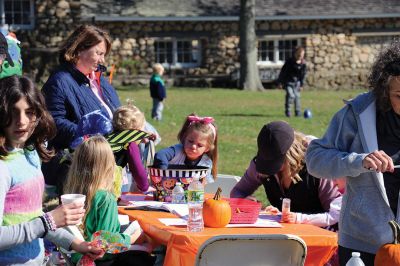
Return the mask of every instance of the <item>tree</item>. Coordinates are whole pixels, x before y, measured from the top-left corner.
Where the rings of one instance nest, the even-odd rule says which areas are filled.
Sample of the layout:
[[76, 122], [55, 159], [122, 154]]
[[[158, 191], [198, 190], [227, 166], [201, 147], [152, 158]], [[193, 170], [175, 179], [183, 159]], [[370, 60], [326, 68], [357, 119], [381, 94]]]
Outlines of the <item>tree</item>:
[[257, 58], [257, 43], [255, 31], [255, 0], [240, 0], [240, 20], [239, 24], [240, 32], [240, 39], [239, 43], [240, 53], [240, 79], [239, 86], [241, 89], [255, 91], [260, 91], [264, 90], [263, 86], [260, 79], [257, 64], [256, 66]]

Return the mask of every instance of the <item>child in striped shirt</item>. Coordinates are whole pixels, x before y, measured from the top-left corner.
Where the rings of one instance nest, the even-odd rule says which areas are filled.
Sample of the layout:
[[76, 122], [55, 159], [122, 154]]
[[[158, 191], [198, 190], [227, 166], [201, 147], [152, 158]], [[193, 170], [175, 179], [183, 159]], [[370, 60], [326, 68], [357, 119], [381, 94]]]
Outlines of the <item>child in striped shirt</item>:
[[63, 226], [77, 224], [84, 213], [82, 204], [74, 203], [63, 205], [50, 212], [42, 213], [42, 197], [44, 190], [44, 180], [41, 168], [41, 160], [48, 161], [54, 153], [46, 148], [45, 142], [53, 137], [55, 133], [55, 123], [45, 108], [44, 99], [41, 93], [28, 78], [14, 75], [0, 80], [0, 225], [0, 233], [1, 237], [0, 246], [0, 265], [43, 265], [44, 253], [43, 237], [68, 250], [73, 249], [81, 253], [88, 253], [94, 258], [101, 256], [102, 250], [90, 246], [87, 242], [79, 240], [62, 228]]

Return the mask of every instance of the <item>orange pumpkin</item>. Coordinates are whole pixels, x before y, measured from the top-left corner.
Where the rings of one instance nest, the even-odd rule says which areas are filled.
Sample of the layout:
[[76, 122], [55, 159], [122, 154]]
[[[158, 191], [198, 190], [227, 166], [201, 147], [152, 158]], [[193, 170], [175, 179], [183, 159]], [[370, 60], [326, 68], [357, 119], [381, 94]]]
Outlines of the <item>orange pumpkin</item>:
[[215, 194], [214, 198], [205, 200], [203, 204], [203, 217], [205, 226], [217, 228], [224, 227], [230, 222], [231, 216], [231, 208], [228, 201], [222, 200], [220, 193], [223, 191], [219, 187]]
[[385, 244], [380, 247], [375, 257], [374, 265], [377, 266], [385, 266], [389, 265], [394, 266], [400, 266], [400, 225], [395, 221], [393, 220], [389, 222], [389, 223], [393, 231], [394, 237], [394, 242], [392, 243]]

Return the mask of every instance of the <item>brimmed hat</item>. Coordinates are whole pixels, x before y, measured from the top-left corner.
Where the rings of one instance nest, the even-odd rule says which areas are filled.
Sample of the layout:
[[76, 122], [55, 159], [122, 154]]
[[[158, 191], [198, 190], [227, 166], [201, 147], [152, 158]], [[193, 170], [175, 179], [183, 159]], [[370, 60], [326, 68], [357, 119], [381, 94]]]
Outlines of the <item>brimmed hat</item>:
[[8, 45], [7, 41], [5, 37], [1, 32], [0, 35], [0, 54], [5, 54], [6, 56], [5, 60], [7, 60], [10, 65], [13, 66], [14, 66], [14, 62], [13, 62], [11, 57], [8, 51]]
[[273, 175], [279, 172], [285, 159], [285, 155], [290, 148], [294, 140], [294, 129], [290, 125], [283, 121], [275, 121], [268, 124], [264, 125], [259, 134], [257, 140], [258, 147], [258, 151], [256, 159], [256, 170], [260, 173], [269, 175]]

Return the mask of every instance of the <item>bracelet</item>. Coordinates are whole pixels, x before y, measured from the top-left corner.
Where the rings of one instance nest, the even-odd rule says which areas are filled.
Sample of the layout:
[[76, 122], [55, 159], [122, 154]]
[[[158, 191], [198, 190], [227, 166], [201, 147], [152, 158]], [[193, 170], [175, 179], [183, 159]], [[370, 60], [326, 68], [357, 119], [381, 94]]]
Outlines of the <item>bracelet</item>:
[[46, 212], [43, 216], [48, 225], [48, 229], [51, 231], [56, 231], [57, 227], [56, 223], [55, 223], [54, 219], [50, 213], [48, 212], [47, 214]]
[[42, 237], [43, 238], [47, 235], [48, 231], [48, 226], [45, 220], [44, 216], [39, 216], [39, 217], [41, 220], [43, 224], [45, 232], [44, 233]]

